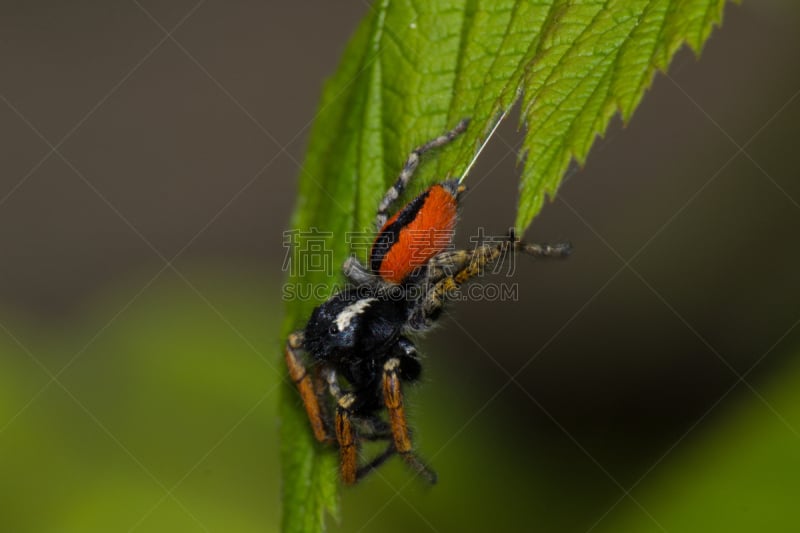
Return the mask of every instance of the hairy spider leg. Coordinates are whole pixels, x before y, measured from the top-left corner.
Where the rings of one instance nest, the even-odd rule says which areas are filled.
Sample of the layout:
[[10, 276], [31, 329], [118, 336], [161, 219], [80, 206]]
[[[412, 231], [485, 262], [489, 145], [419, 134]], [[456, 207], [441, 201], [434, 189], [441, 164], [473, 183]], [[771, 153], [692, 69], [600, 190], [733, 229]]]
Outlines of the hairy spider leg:
[[544, 243], [528, 243], [521, 241], [515, 241], [515, 250], [535, 257], [550, 258], [564, 258], [570, 255], [572, 251], [572, 246], [569, 242], [563, 243], [550, 244]]
[[330, 440], [325, 427], [325, 420], [320, 400], [319, 389], [320, 383], [318, 375], [316, 380], [312, 380], [311, 376], [299, 356], [299, 351], [303, 349], [304, 334], [301, 330], [289, 335], [286, 345], [285, 358], [290, 377], [297, 388], [305, 407], [315, 437], [318, 441], [323, 442]]
[[387, 460], [394, 455], [396, 451], [393, 444], [390, 444], [385, 451], [380, 454], [367, 464], [360, 467], [357, 472], [356, 479], [360, 480], [369, 473], [382, 465]]
[[347, 393], [337, 399], [336, 422], [336, 437], [339, 445], [340, 465], [340, 475], [343, 483], [350, 485], [355, 483], [358, 478], [358, 436], [352, 421], [350, 409], [355, 400], [355, 396], [351, 393]]
[[449, 143], [466, 130], [470, 119], [462, 119], [452, 130], [416, 148], [411, 152], [406, 160], [400, 173], [394, 184], [388, 189], [380, 203], [375, 221], [375, 227], [379, 232], [384, 226], [388, 218], [387, 213], [390, 208], [403, 192], [419, 164], [421, 155], [428, 151], [445, 145]]
[[393, 357], [386, 361], [383, 370], [383, 391], [385, 404], [389, 415], [389, 421], [391, 426], [395, 450], [411, 468], [421, 475], [431, 484], [436, 484], [437, 474], [429, 467], [413, 452], [404, 407], [399, 372], [401, 362], [399, 358]]
[[471, 250], [458, 250], [442, 253], [433, 258], [429, 264], [426, 282], [429, 287], [421, 305], [415, 312], [411, 323], [421, 326], [429, 325], [435, 315], [442, 307], [448, 295], [470, 279], [483, 273], [486, 268], [502, 258], [511, 249], [536, 257], [549, 258], [565, 258], [571, 253], [571, 245], [567, 243], [550, 244], [526, 243], [515, 239], [512, 232], [509, 239], [494, 245], [480, 245]]
[[392, 434], [376, 433], [363, 434], [355, 428], [355, 420], [352, 416], [350, 409], [345, 405], [350, 405], [356, 398], [351, 394], [345, 394], [337, 405], [336, 424], [336, 432], [340, 457], [340, 476], [343, 483], [348, 484], [353, 484], [360, 480], [366, 475], [381, 465], [388, 459], [396, 453], [394, 444], [390, 443], [386, 450], [366, 464], [361, 466], [358, 465], [358, 454], [360, 447], [359, 439], [372, 440], [382, 440], [391, 439]]
[[382, 279], [380, 275], [369, 270], [361, 264], [355, 256], [351, 256], [344, 262], [342, 270], [344, 275], [349, 282], [356, 286], [366, 286], [377, 287], [381, 285]]
[[358, 435], [351, 416], [352, 407], [356, 400], [356, 396], [351, 392], [343, 392], [338, 383], [336, 371], [332, 368], [326, 367], [323, 372], [330, 393], [336, 401], [335, 430], [336, 439], [339, 447], [340, 467], [340, 476], [343, 483], [348, 485], [353, 484], [357, 481], [359, 444]]
[[330, 394], [335, 398], [337, 406], [335, 420], [336, 438], [339, 446], [340, 464], [340, 476], [344, 484], [353, 484], [381, 465], [396, 452], [393, 444], [389, 445], [385, 451], [363, 466], [358, 466], [358, 454], [360, 447], [360, 439], [373, 441], [382, 440], [391, 440], [393, 434], [389, 426], [378, 417], [355, 418], [352, 413], [352, 408], [356, 400], [356, 395], [351, 392], [344, 392], [339, 386], [335, 370], [326, 367], [324, 374]]

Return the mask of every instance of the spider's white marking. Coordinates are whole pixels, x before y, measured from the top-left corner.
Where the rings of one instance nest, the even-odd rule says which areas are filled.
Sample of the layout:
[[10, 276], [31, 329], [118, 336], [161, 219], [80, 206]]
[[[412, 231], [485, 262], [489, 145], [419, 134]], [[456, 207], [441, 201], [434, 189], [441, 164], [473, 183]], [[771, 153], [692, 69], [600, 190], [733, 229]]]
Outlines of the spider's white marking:
[[498, 128], [500, 124], [506, 116], [509, 110], [505, 110], [500, 116], [495, 124], [467, 167], [463, 174], [459, 180], [459, 184], [463, 182], [474, 165], [481, 153], [495, 133]]
[[345, 330], [347, 328], [354, 317], [363, 313], [366, 308], [373, 302], [378, 300], [375, 298], [368, 298], [359, 300], [348, 306], [337, 315], [335, 322], [340, 332]]

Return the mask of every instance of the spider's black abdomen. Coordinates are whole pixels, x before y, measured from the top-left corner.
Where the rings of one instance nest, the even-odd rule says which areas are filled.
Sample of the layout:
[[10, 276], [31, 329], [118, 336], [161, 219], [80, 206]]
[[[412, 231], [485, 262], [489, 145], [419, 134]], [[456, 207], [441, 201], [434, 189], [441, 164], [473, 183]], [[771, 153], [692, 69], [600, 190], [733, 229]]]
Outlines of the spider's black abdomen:
[[314, 310], [305, 330], [306, 348], [315, 361], [332, 365], [357, 389], [370, 387], [380, 375], [382, 364], [394, 349], [407, 318], [407, 303], [402, 298], [391, 298], [383, 293], [349, 288], [337, 293]]

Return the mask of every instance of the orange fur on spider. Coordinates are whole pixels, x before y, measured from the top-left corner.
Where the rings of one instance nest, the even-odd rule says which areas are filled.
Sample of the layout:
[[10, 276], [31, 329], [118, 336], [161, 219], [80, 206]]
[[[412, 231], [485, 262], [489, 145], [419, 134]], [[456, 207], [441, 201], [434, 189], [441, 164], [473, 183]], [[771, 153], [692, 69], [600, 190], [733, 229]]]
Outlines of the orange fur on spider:
[[[401, 227], [394, 241], [384, 255], [377, 270], [384, 280], [394, 283], [400, 283], [417, 268], [426, 264], [429, 259], [448, 248], [451, 242], [457, 215], [457, 201], [453, 194], [441, 185], [432, 186], [419, 197], [411, 202], [388, 220], [381, 230], [381, 234], [387, 231], [398, 221], [398, 217], [414, 217]], [[422, 204], [413, 212], [407, 211], [424, 196]]]

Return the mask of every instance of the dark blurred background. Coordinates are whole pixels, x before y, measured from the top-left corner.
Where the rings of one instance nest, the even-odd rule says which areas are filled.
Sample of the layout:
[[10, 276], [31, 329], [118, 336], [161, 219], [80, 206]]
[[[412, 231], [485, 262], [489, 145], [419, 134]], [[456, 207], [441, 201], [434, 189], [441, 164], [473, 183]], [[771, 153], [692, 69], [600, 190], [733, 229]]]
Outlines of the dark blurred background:
[[[349, 35], [369, 7], [366, 3], [140, 2], [4, 2], [0, 10], [0, 489], [1, 531], [275, 531], [279, 523], [276, 393], [281, 373], [279, 345], [282, 233], [289, 225], [298, 172], [323, 80], [332, 73]], [[519, 302], [462, 302], [424, 342], [426, 381], [409, 395], [419, 449], [438, 469], [441, 484], [427, 491], [396, 463], [344, 494], [340, 531], [589, 531], [797, 531], [800, 515], [795, 502], [800, 489], [800, 320], [798, 133], [800, 118], [800, 4], [765, 0], [730, 5], [699, 59], [686, 49], [677, 54], [667, 76], [660, 74], [627, 126], [617, 120], [593, 149], [584, 169], [575, 169], [526, 235], [533, 240], [572, 240], [576, 251], [566, 262], [516, 262]], [[521, 140], [509, 119], [474, 169], [460, 227], [465, 236], [481, 225], [500, 234], [513, 222], [518, 174], [513, 149]]]

